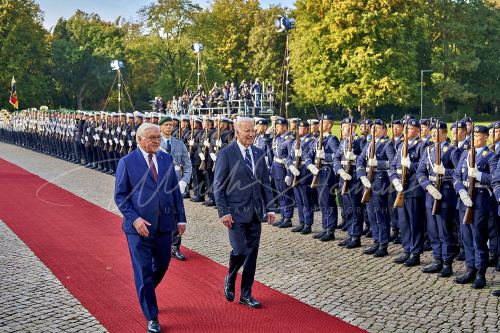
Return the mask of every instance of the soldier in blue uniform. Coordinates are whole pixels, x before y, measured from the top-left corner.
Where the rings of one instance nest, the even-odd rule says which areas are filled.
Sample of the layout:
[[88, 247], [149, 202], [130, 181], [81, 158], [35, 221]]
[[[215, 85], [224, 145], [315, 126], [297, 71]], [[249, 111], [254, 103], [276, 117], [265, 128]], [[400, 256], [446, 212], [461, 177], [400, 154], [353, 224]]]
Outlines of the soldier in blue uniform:
[[[460, 221], [464, 221], [463, 220], [467, 207], [474, 207], [472, 224], [461, 224], [462, 239], [465, 251], [466, 258], [465, 262], [467, 270], [464, 274], [456, 278], [455, 283], [462, 284], [472, 283], [472, 288], [476, 289], [480, 289], [484, 287], [486, 283], [485, 274], [488, 264], [488, 249], [487, 245], [488, 237], [488, 218], [492, 202], [491, 195], [492, 173], [495, 169], [497, 161], [494, 153], [487, 147], [488, 129], [486, 126], [478, 125], [474, 127], [474, 137], [473, 137], [476, 153], [475, 162], [476, 166], [469, 166], [470, 154], [471, 150], [463, 153], [453, 176], [454, 187], [456, 192], [459, 196], [457, 207], [459, 211]], [[474, 198], [470, 198], [468, 192], [468, 188], [473, 185], [468, 182], [469, 177], [475, 178], [476, 193]]]
[[[370, 129], [374, 122], [370, 119], [366, 119], [359, 125], [360, 139], [360, 145], [361, 150], [362, 152], [368, 142], [370, 135]], [[368, 238], [372, 238], [372, 233], [371, 226], [368, 215], [367, 206], [365, 203], [360, 203], [363, 210], [363, 214], [364, 228], [362, 234]]]
[[[393, 186], [391, 186], [389, 195], [388, 200], [389, 206], [388, 204], [391, 221], [392, 233], [390, 240], [395, 244], [401, 244], [400, 230], [399, 226], [398, 217], [398, 209], [393, 208], [397, 193]], [[403, 124], [402, 120], [397, 119], [392, 121], [392, 133], [393, 135], [392, 140], [395, 151], [397, 151], [403, 141]]]
[[[387, 129], [385, 124], [381, 119], [376, 119], [371, 126], [375, 126], [375, 138], [369, 136], [368, 140], [356, 162], [356, 170], [357, 176], [365, 188], [371, 189], [371, 195], [370, 199], [366, 205], [366, 209], [373, 239], [373, 245], [365, 249], [363, 253], [380, 257], [386, 256], [389, 253], [387, 249], [390, 236], [390, 226], [388, 200], [389, 190], [390, 185], [389, 174], [390, 162], [393, 160], [395, 153], [394, 145], [387, 136]], [[367, 170], [370, 166], [375, 168], [372, 181], [367, 178]], [[373, 159], [370, 158], [370, 148], [372, 144], [372, 140], [375, 140], [375, 154]]]
[[[334, 171], [339, 177], [339, 188], [342, 189], [346, 181], [347, 183], [346, 193], [341, 193], [342, 203], [348, 235], [346, 239], [339, 243], [339, 246], [343, 246], [346, 248], [356, 248], [361, 246], [360, 238], [362, 234], [363, 224], [363, 212], [361, 206], [361, 202], [362, 188], [356, 175], [356, 159], [361, 152], [361, 140], [355, 132], [357, 126], [357, 122], [353, 117], [349, 117], [342, 120], [341, 126], [342, 138], [337, 151], [334, 156]], [[352, 149], [348, 149], [350, 131], [351, 135]], [[350, 162], [350, 168], [347, 167]]]
[[[496, 122], [494, 135], [496, 139], [495, 148], [497, 163], [493, 176], [492, 180], [492, 184], [494, 195], [494, 199], [496, 203], [497, 223], [497, 230], [500, 230], [500, 167], [498, 163], [500, 156], [500, 122]], [[491, 293], [495, 296], [500, 297], [500, 290], [496, 290]], [[496, 271], [499, 271], [498, 266], [497, 267]], [[500, 243], [499, 246], [500, 248]]]
[[272, 143], [273, 153], [273, 161], [271, 167], [271, 177], [275, 180], [277, 191], [277, 200], [278, 200], [281, 219], [275, 222], [272, 226], [278, 226], [281, 228], [286, 228], [292, 226], [291, 220], [293, 216], [294, 205], [293, 192], [290, 186], [291, 185], [290, 178], [287, 174], [286, 159], [289, 153], [289, 142], [294, 138], [288, 130], [288, 124], [286, 118], [277, 118], [275, 122], [275, 136]]
[[[286, 161], [286, 165], [289, 171], [288, 176], [293, 179], [292, 184], [299, 220], [299, 225], [292, 229], [292, 232], [301, 232], [301, 234], [310, 234], [314, 216], [314, 208], [312, 198], [312, 190], [310, 186], [312, 181], [312, 174], [306, 168], [304, 161], [306, 160], [308, 151], [311, 147], [314, 141], [314, 137], [309, 132], [310, 127], [308, 122], [304, 120], [298, 122], [297, 127], [300, 142], [298, 150], [296, 146], [296, 138], [289, 142], [288, 155]], [[300, 156], [300, 164], [296, 166], [296, 158]], [[293, 186], [295, 182], [297, 186]]]
[[[490, 263], [490, 266], [495, 267], [496, 271], [500, 271], [500, 219], [498, 215], [498, 209], [492, 209], [490, 219], [493, 225], [493, 231], [496, 237], [491, 237], [492, 230], [490, 230], [489, 242], [495, 242], [494, 246], [492, 246], [496, 251], [495, 256], [496, 262]], [[497, 162], [497, 170], [498, 168], [498, 161], [500, 157], [500, 121], [497, 121], [492, 124], [491, 135], [492, 139], [492, 143], [490, 147], [490, 150], [494, 151], [496, 156]], [[492, 203], [493, 207], [498, 207], [498, 199], [494, 196], [492, 196]], [[494, 192], [496, 191], [494, 188]]]
[[[333, 157], [339, 146], [339, 139], [335, 136], [331, 135], [331, 129], [333, 125], [333, 117], [330, 113], [323, 116], [322, 122], [323, 122], [321, 130], [323, 133], [322, 150], [318, 150], [318, 146], [319, 136], [311, 143], [311, 147], [306, 155], [305, 166], [313, 175], [318, 177], [318, 183], [317, 190], [312, 190], [317, 192], [319, 205], [322, 216], [322, 232], [314, 235], [313, 238], [323, 241], [329, 241], [335, 239], [335, 229], [337, 226], [338, 210], [335, 198], [336, 177], [333, 168]], [[321, 167], [319, 170], [315, 163], [317, 158], [321, 159]]]
[[[394, 263], [403, 264], [407, 267], [415, 266], [420, 264], [420, 256], [423, 251], [423, 247], [425, 222], [424, 192], [417, 182], [416, 171], [423, 154], [424, 144], [419, 137], [420, 131], [420, 123], [415, 119], [410, 118], [405, 120], [405, 126], [407, 126], [408, 136], [408, 155], [404, 158], [402, 153], [404, 146], [404, 142], [399, 148], [391, 164], [390, 177], [392, 183], [397, 192], [403, 192], [404, 196], [404, 200], [403, 207], [398, 208], [398, 219], [400, 226], [402, 244], [404, 252], [401, 256], [394, 260]], [[402, 167], [406, 167], [406, 185], [401, 182]]]
[[204, 179], [203, 172], [200, 168], [201, 160], [199, 156], [199, 147], [203, 144], [201, 140], [202, 136], [204, 132], [202, 126], [203, 122], [202, 118], [193, 116], [193, 136], [189, 139], [188, 144], [188, 149], [190, 153], [193, 168], [192, 175], [193, 179], [192, 180], [193, 196], [190, 201], [197, 202], [204, 202], [205, 198], [205, 183]]
[[[427, 221], [427, 231], [430, 241], [434, 262], [422, 269], [423, 273], [440, 273], [440, 277], [448, 277], [452, 275], [452, 264], [454, 256], [457, 254], [456, 242], [454, 232], [454, 217], [457, 198], [454, 190], [452, 178], [456, 166], [454, 162], [457, 151], [447, 140], [447, 125], [443, 121], [432, 124], [431, 139], [435, 144], [426, 147], [422, 158], [419, 164], [417, 172], [417, 178], [420, 185], [426, 192], [425, 202]], [[441, 163], [436, 165], [436, 142], [439, 142]], [[435, 200], [439, 200], [440, 209], [433, 215], [432, 213]], [[441, 177], [441, 184], [439, 190], [436, 186], [437, 177]]]

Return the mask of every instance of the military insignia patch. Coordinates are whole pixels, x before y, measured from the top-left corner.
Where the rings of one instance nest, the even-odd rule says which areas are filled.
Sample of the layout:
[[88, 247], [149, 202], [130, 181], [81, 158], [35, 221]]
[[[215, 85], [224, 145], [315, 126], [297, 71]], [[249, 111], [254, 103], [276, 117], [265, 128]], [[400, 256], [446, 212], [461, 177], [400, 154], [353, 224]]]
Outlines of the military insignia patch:
[[487, 151], [483, 151], [482, 154], [483, 157], [487, 155], [489, 153]]
[[385, 139], [381, 139], [380, 142], [383, 143], [385, 142]]
[[468, 149], [468, 145], [466, 144], [464, 144], [463, 147], [464, 149]]
[[447, 146], [443, 148], [443, 152], [446, 153], [448, 151], [449, 147], [447, 147]]

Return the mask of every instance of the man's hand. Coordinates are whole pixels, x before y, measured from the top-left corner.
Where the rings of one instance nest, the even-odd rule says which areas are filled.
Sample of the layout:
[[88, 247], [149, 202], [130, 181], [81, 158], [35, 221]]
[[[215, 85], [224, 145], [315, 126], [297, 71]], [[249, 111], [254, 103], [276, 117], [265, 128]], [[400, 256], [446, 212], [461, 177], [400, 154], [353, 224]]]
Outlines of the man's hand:
[[318, 175], [319, 171], [319, 170], [315, 165], [311, 164], [306, 168], [315, 176]]
[[352, 176], [345, 171], [346, 170], [340, 169], [338, 173], [338, 174], [344, 181], [348, 181], [352, 179]]
[[476, 179], [478, 178], [478, 169], [476, 168], [468, 168], [468, 176]]
[[287, 186], [291, 186], [292, 182], [292, 178], [288, 176], [286, 176], [285, 179], [285, 183]]
[[434, 166], [436, 174], [441, 175], [445, 175], [445, 170], [446, 172], [445, 168], [442, 163], [441, 164], [437, 165], [439, 164], [434, 164]]
[[189, 147], [190, 146], [193, 146], [194, 144], [194, 139], [190, 139], [188, 142]]
[[214, 153], [210, 153], [210, 155], [211, 159], [215, 162], [217, 158], [217, 155]]
[[362, 183], [366, 188], [371, 189], [371, 185], [372, 186], [369, 180], [366, 176], [361, 176], [360, 179]]
[[346, 161], [347, 160], [355, 161], [356, 160], [356, 156], [353, 152], [349, 151], [347, 151], [345, 157]]
[[221, 219], [222, 223], [228, 228], [232, 228], [231, 227], [233, 223], [233, 220], [231, 215], [229, 214], [224, 216]]
[[401, 165], [409, 169], [410, 167], [411, 169], [411, 162], [410, 158], [406, 157], [403, 157], [401, 160]]
[[184, 193], [187, 186], [187, 183], [185, 181], [181, 180], [180, 182], [179, 180], [179, 187], [181, 194]]
[[401, 192], [403, 191], [403, 187], [401, 181], [399, 179], [395, 178], [396, 179], [393, 179], [392, 183], [394, 186], [397, 192]]
[[320, 159], [324, 159], [325, 157], [325, 153], [323, 149], [319, 150], [317, 150], [316, 154], [316, 158], [317, 157]]
[[186, 229], [186, 224], [178, 224], [178, 230], [179, 236], [181, 236], [185, 233]]
[[210, 145], [210, 143], [208, 139], [205, 139], [204, 141], [204, 145], [205, 147], [209, 147]]
[[300, 172], [293, 164], [289, 166], [289, 169], [291, 173], [295, 176], [299, 176], [300, 174]]
[[201, 161], [204, 161], [205, 159], [205, 155], [201, 152], [200, 151], [199, 156]]
[[145, 220], [141, 218], [138, 218], [133, 224], [136, 230], [140, 236], [144, 237], [148, 237], [149, 235], [149, 231], [147, 227], [150, 226], [151, 226], [151, 224]]
[[302, 153], [302, 150], [300, 149], [295, 149], [294, 152], [294, 156], [297, 157], [301, 157]]
[[273, 224], [275, 220], [275, 213], [271, 212], [267, 213], [267, 220], [268, 224]]
[[368, 159], [368, 161], [367, 165], [370, 167], [377, 167], [378, 163], [376, 158], [372, 159]]
[[473, 205], [473, 203], [466, 190], [462, 189], [459, 193], [460, 198], [465, 206], [468, 207], [472, 207]]
[[442, 199], [442, 195], [438, 189], [434, 186], [430, 184], [426, 186], [426, 188], [427, 192], [436, 200], [440, 200]]

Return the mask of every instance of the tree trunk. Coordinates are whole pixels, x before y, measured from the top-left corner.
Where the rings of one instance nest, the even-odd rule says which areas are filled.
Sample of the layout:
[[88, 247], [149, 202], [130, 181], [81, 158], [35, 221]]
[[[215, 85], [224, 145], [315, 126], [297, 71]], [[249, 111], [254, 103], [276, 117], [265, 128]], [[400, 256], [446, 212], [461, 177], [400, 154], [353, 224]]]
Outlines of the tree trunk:
[[83, 103], [82, 103], [84, 99], [84, 93], [86, 89], [87, 83], [84, 83], [80, 88], [78, 93], [77, 100], [77, 105], [79, 110], [83, 110]]

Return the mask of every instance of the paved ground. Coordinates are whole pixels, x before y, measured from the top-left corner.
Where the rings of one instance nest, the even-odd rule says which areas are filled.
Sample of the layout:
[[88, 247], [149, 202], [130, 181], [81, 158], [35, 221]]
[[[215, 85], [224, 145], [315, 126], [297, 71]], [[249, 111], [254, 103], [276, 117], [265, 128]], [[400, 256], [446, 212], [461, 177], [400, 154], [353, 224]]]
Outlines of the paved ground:
[[[497, 332], [500, 326], [499, 300], [489, 295], [492, 289], [500, 288], [500, 274], [489, 269], [487, 273], [488, 283], [486, 288], [480, 291], [454, 284], [452, 279], [441, 279], [436, 276], [421, 273], [419, 268], [406, 268], [392, 263], [393, 258], [401, 253], [400, 246], [390, 245], [390, 256], [378, 260], [362, 254], [361, 249], [349, 250], [337, 247], [336, 242], [322, 243], [314, 240], [309, 236], [296, 235], [286, 230], [264, 225], [258, 264], [257, 279], [261, 282], [355, 325], [373, 332]], [[108, 210], [116, 212], [116, 208], [112, 200], [114, 178], [109, 176], [40, 154], [0, 143], [0, 157], [10, 161]], [[185, 200], [189, 225], [183, 243], [187, 247], [220, 263], [227, 265], [229, 246], [225, 229], [217, 220], [216, 210]], [[3, 317], [10, 307], [1, 295], [0, 302], [0, 330]], [[456, 263], [454, 267], [455, 275], [463, 272], [463, 263]], [[0, 278], [13, 274], [0, 266]], [[427, 252], [423, 257], [423, 265], [431, 261], [431, 256]], [[10, 232], [3, 227], [0, 231], [2, 238]], [[337, 239], [343, 239], [346, 233], [338, 232]], [[315, 225], [317, 229], [320, 217], [317, 213]], [[368, 245], [371, 240], [365, 239], [362, 245]], [[19, 260], [23, 260], [24, 254], [19, 254]], [[4, 244], [0, 242], [2, 253]], [[28, 290], [30, 282], [26, 281]]]

